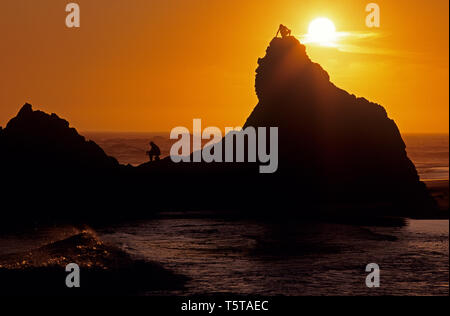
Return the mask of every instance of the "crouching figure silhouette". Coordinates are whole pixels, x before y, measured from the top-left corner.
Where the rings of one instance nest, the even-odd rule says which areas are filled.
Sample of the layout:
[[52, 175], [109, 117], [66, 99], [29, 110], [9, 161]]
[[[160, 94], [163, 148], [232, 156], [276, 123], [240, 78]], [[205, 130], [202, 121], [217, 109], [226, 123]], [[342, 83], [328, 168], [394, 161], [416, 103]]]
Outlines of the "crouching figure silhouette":
[[154, 157], [156, 161], [159, 161], [160, 159], [161, 152], [159, 147], [153, 142], [150, 142], [150, 147], [151, 145], [150, 151], [147, 151], [147, 155], [149, 156], [151, 163], [153, 160]]
[[281, 34], [282, 38], [285, 38], [291, 36], [291, 30], [285, 26], [281, 24], [280, 25], [278, 31], [276, 35], [277, 38], [278, 34]]

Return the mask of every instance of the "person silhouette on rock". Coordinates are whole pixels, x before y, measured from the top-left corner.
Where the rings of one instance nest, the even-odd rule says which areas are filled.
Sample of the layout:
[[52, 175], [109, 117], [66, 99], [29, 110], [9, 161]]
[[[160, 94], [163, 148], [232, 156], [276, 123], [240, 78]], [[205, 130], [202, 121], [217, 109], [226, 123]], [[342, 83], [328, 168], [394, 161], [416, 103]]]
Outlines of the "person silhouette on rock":
[[280, 32], [281, 35], [283, 39], [284, 38], [290, 36], [291, 36], [291, 30], [282, 24], [280, 24], [278, 31], [276, 35], [276, 38]]
[[160, 159], [161, 152], [159, 147], [153, 142], [152, 141], [149, 143], [151, 147], [150, 151], [147, 151], [147, 155], [149, 156], [151, 162], [152, 162], [154, 157], [155, 157], [156, 162], [157, 161], [161, 160]]

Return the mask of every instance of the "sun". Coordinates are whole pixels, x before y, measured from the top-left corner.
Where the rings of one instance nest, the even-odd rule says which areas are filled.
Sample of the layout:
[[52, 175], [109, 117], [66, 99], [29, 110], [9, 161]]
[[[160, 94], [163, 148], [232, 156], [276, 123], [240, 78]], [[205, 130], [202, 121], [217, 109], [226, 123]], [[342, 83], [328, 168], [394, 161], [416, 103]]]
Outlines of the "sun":
[[323, 17], [314, 19], [309, 25], [307, 37], [307, 42], [311, 43], [315, 43], [326, 46], [332, 46], [336, 43], [337, 37], [336, 28], [334, 24], [331, 20]]

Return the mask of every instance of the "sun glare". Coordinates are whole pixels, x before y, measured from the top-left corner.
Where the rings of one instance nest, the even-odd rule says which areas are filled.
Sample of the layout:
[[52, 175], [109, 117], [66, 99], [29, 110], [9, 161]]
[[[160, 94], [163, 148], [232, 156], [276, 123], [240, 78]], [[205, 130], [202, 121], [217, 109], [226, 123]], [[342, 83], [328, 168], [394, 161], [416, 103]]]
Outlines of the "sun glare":
[[326, 46], [333, 46], [337, 40], [337, 36], [336, 29], [334, 23], [330, 19], [326, 18], [315, 18], [309, 25], [307, 37], [307, 42], [311, 43], [315, 43]]

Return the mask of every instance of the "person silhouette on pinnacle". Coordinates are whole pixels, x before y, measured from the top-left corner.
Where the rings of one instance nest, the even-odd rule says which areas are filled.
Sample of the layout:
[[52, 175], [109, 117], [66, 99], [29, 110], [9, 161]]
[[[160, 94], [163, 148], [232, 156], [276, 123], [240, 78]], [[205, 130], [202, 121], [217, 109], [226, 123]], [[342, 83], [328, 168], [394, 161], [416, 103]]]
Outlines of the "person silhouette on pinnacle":
[[154, 157], [155, 157], [156, 162], [157, 161], [161, 160], [160, 159], [161, 152], [159, 147], [153, 142], [152, 141], [149, 143], [151, 147], [150, 151], [147, 151], [147, 155], [149, 156], [151, 162], [152, 162]]
[[282, 24], [281, 23], [277, 32], [276, 37], [277, 37], [279, 33], [281, 34], [282, 38], [285, 38], [291, 36], [291, 30]]

